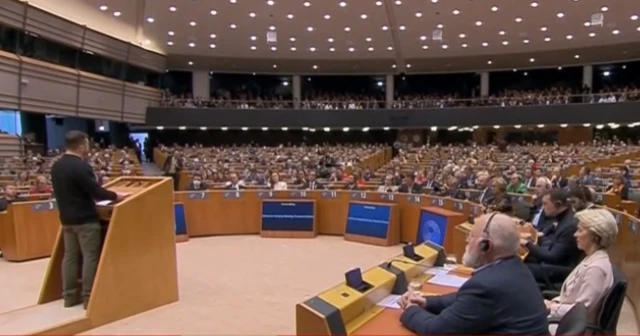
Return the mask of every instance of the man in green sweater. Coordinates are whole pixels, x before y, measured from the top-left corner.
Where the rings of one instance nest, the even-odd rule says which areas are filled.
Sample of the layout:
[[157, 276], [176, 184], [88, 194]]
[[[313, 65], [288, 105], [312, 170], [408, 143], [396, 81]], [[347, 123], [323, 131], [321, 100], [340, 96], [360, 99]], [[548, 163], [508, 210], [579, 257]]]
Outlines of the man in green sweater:
[[526, 186], [522, 181], [522, 177], [518, 174], [512, 174], [510, 178], [510, 182], [508, 186], [507, 187], [507, 193], [523, 194], [527, 192], [528, 191]]

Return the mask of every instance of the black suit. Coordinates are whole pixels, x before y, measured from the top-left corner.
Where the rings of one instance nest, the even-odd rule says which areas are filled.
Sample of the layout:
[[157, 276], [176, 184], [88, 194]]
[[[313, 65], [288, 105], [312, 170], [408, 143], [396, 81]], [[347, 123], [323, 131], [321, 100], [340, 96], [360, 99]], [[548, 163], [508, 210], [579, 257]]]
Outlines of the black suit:
[[352, 183], [354, 184], [349, 184], [345, 185], [344, 190], [360, 190], [356, 183]]
[[314, 180], [315, 181], [308, 181], [304, 182], [301, 186], [301, 189], [306, 190], [319, 190], [326, 189], [326, 187], [322, 184]]
[[525, 244], [530, 253], [525, 260], [529, 268], [538, 282], [547, 282], [558, 283], [563, 282], [568, 275], [572, 270], [580, 261], [582, 255], [577, 246], [576, 239], [574, 235], [577, 229], [577, 222], [571, 209], [567, 209], [553, 219], [553, 223], [543, 230], [544, 235], [540, 237], [537, 245], [531, 242]]
[[404, 193], [417, 194], [421, 194], [422, 192], [422, 187], [419, 185], [414, 183], [410, 186], [405, 184], [403, 184], [398, 188], [397, 192]]
[[6, 211], [9, 205], [16, 202], [23, 202], [27, 201], [27, 199], [20, 196], [17, 196], [13, 199], [9, 200], [5, 198], [4, 197], [0, 198], [0, 211]]
[[206, 190], [207, 188], [206, 184], [202, 183], [200, 184], [196, 187], [192, 181], [187, 187], [187, 190], [190, 191]]
[[246, 186], [239, 184], [232, 184], [230, 183], [224, 186], [224, 190], [242, 190], [246, 189]]
[[488, 187], [482, 190], [481, 190], [479, 195], [478, 196], [477, 203], [479, 203], [485, 205], [489, 204], [494, 201], [493, 200], [495, 196], [495, 194], [492, 188]]

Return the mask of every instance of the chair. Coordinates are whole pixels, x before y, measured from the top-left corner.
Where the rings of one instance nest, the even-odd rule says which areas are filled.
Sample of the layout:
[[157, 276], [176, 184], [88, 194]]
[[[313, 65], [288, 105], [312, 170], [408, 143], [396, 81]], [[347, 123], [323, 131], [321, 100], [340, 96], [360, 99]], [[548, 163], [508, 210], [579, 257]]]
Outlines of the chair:
[[551, 320], [549, 322], [550, 325], [557, 323], [557, 327], [554, 335], [584, 335], [586, 332], [588, 327], [587, 320], [587, 311], [585, 306], [581, 303], [576, 303], [558, 322]]
[[627, 283], [627, 278], [616, 266], [612, 265], [614, 279], [612, 287], [606, 292], [604, 297], [598, 314], [597, 325], [591, 325], [587, 327], [590, 334], [605, 335], [616, 335], [617, 331], [616, 329], [624, 300], [626, 295]]

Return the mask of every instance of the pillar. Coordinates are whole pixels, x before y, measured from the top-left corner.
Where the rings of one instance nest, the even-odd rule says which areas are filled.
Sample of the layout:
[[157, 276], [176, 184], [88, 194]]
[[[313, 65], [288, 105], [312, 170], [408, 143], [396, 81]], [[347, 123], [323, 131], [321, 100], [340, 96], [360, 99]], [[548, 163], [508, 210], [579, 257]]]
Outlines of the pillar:
[[295, 110], [300, 108], [301, 96], [301, 76], [299, 75], [296, 75], [292, 76], [292, 91], [294, 106]]
[[385, 95], [386, 99], [385, 100], [386, 104], [385, 105], [387, 109], [389, 109], [393, 107], [394, 97], [394, 76], [390, 74], [388, 74], [387, 76], [386, 74], [385, 87]]
[[210, 96], [210, 79], [208, 71], [200, 70], [196, 70], [192, 72], [192, 90], [194, 98], [206, 99], [208, 100]]
[[480, 87], [480, 91], [481, 97], [485, 97], [489, 96], [490, 88], [489, 73], [487, 72], [482, 72], [481, 74]]
[[593, 69], [591, 65], [585, 65], [583, 68], [583, 73], [582, 82], [583, 86], [587, 86], [591, 89], [592, 88], [593, 80]]

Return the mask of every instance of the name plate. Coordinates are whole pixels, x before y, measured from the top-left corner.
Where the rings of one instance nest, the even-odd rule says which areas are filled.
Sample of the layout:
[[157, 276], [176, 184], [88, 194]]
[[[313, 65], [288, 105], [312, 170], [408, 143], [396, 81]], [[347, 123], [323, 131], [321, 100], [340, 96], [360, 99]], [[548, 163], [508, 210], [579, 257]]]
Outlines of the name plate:
[[306, 198], [307, 196], [307, 192], [305, 191], [292, 191], [289, 193], [289, 197], [292, 198]]
[[239, 199], [241, 198], [243, 193], [239, 191], [227, 191], [223, 193], [223, 198], [228, 199]]
[[638, 223], [636, 221], [630, 220], [628, 224], [629, 226], [630, 231], [635, 234], [637, 233], [638, 225]]
[[189, 192], [187, 195], [188, 199], [193, 200], [199, 200], [208, 199], [209, 197], [208, 193], [206, 192]]
[[354, 199], [359, 199], [363, 200], [367, 198], [367, 196], [366, 192], [352, 192], [351, 194], [351, 198]]
[[455, 210], [463, 212], [465, 208], [465, 204], [462, 202], [458, 201], [454, 201], [453, 203], [453, 207]]
[[410, 203], [421, 203], [421, 196], [417, 195], [408, 195], [407, 197], [407, 201]]
[[440, 198], [432, 198], [431, 200], [431, 204], [432, 206], [443, 207], [444, 205], [444, 199]]
[[323, 191], [321, 195], [323, 199], [324, 198], [329, 199], [335, 198], [338, 198], [338, 192], [336, 191], [325, 190], [327, 191]]
[[395, 199], [395, 195], [392, 193], [381, 193], [380, 196], [381, 200], [388, 201], [394, 201]]
[[273, 191], [259, 191], [258, 194], [259, 197], [263, 199], [266, 199], [273, 198], [274, 194]]
[[57, 203], [54, 201], [46, 201], [44, 202], [40, 202], [32, 205], [32, 210], [35, 211], [39, 212], [44, 211], [53, 211], [57, 210]]

